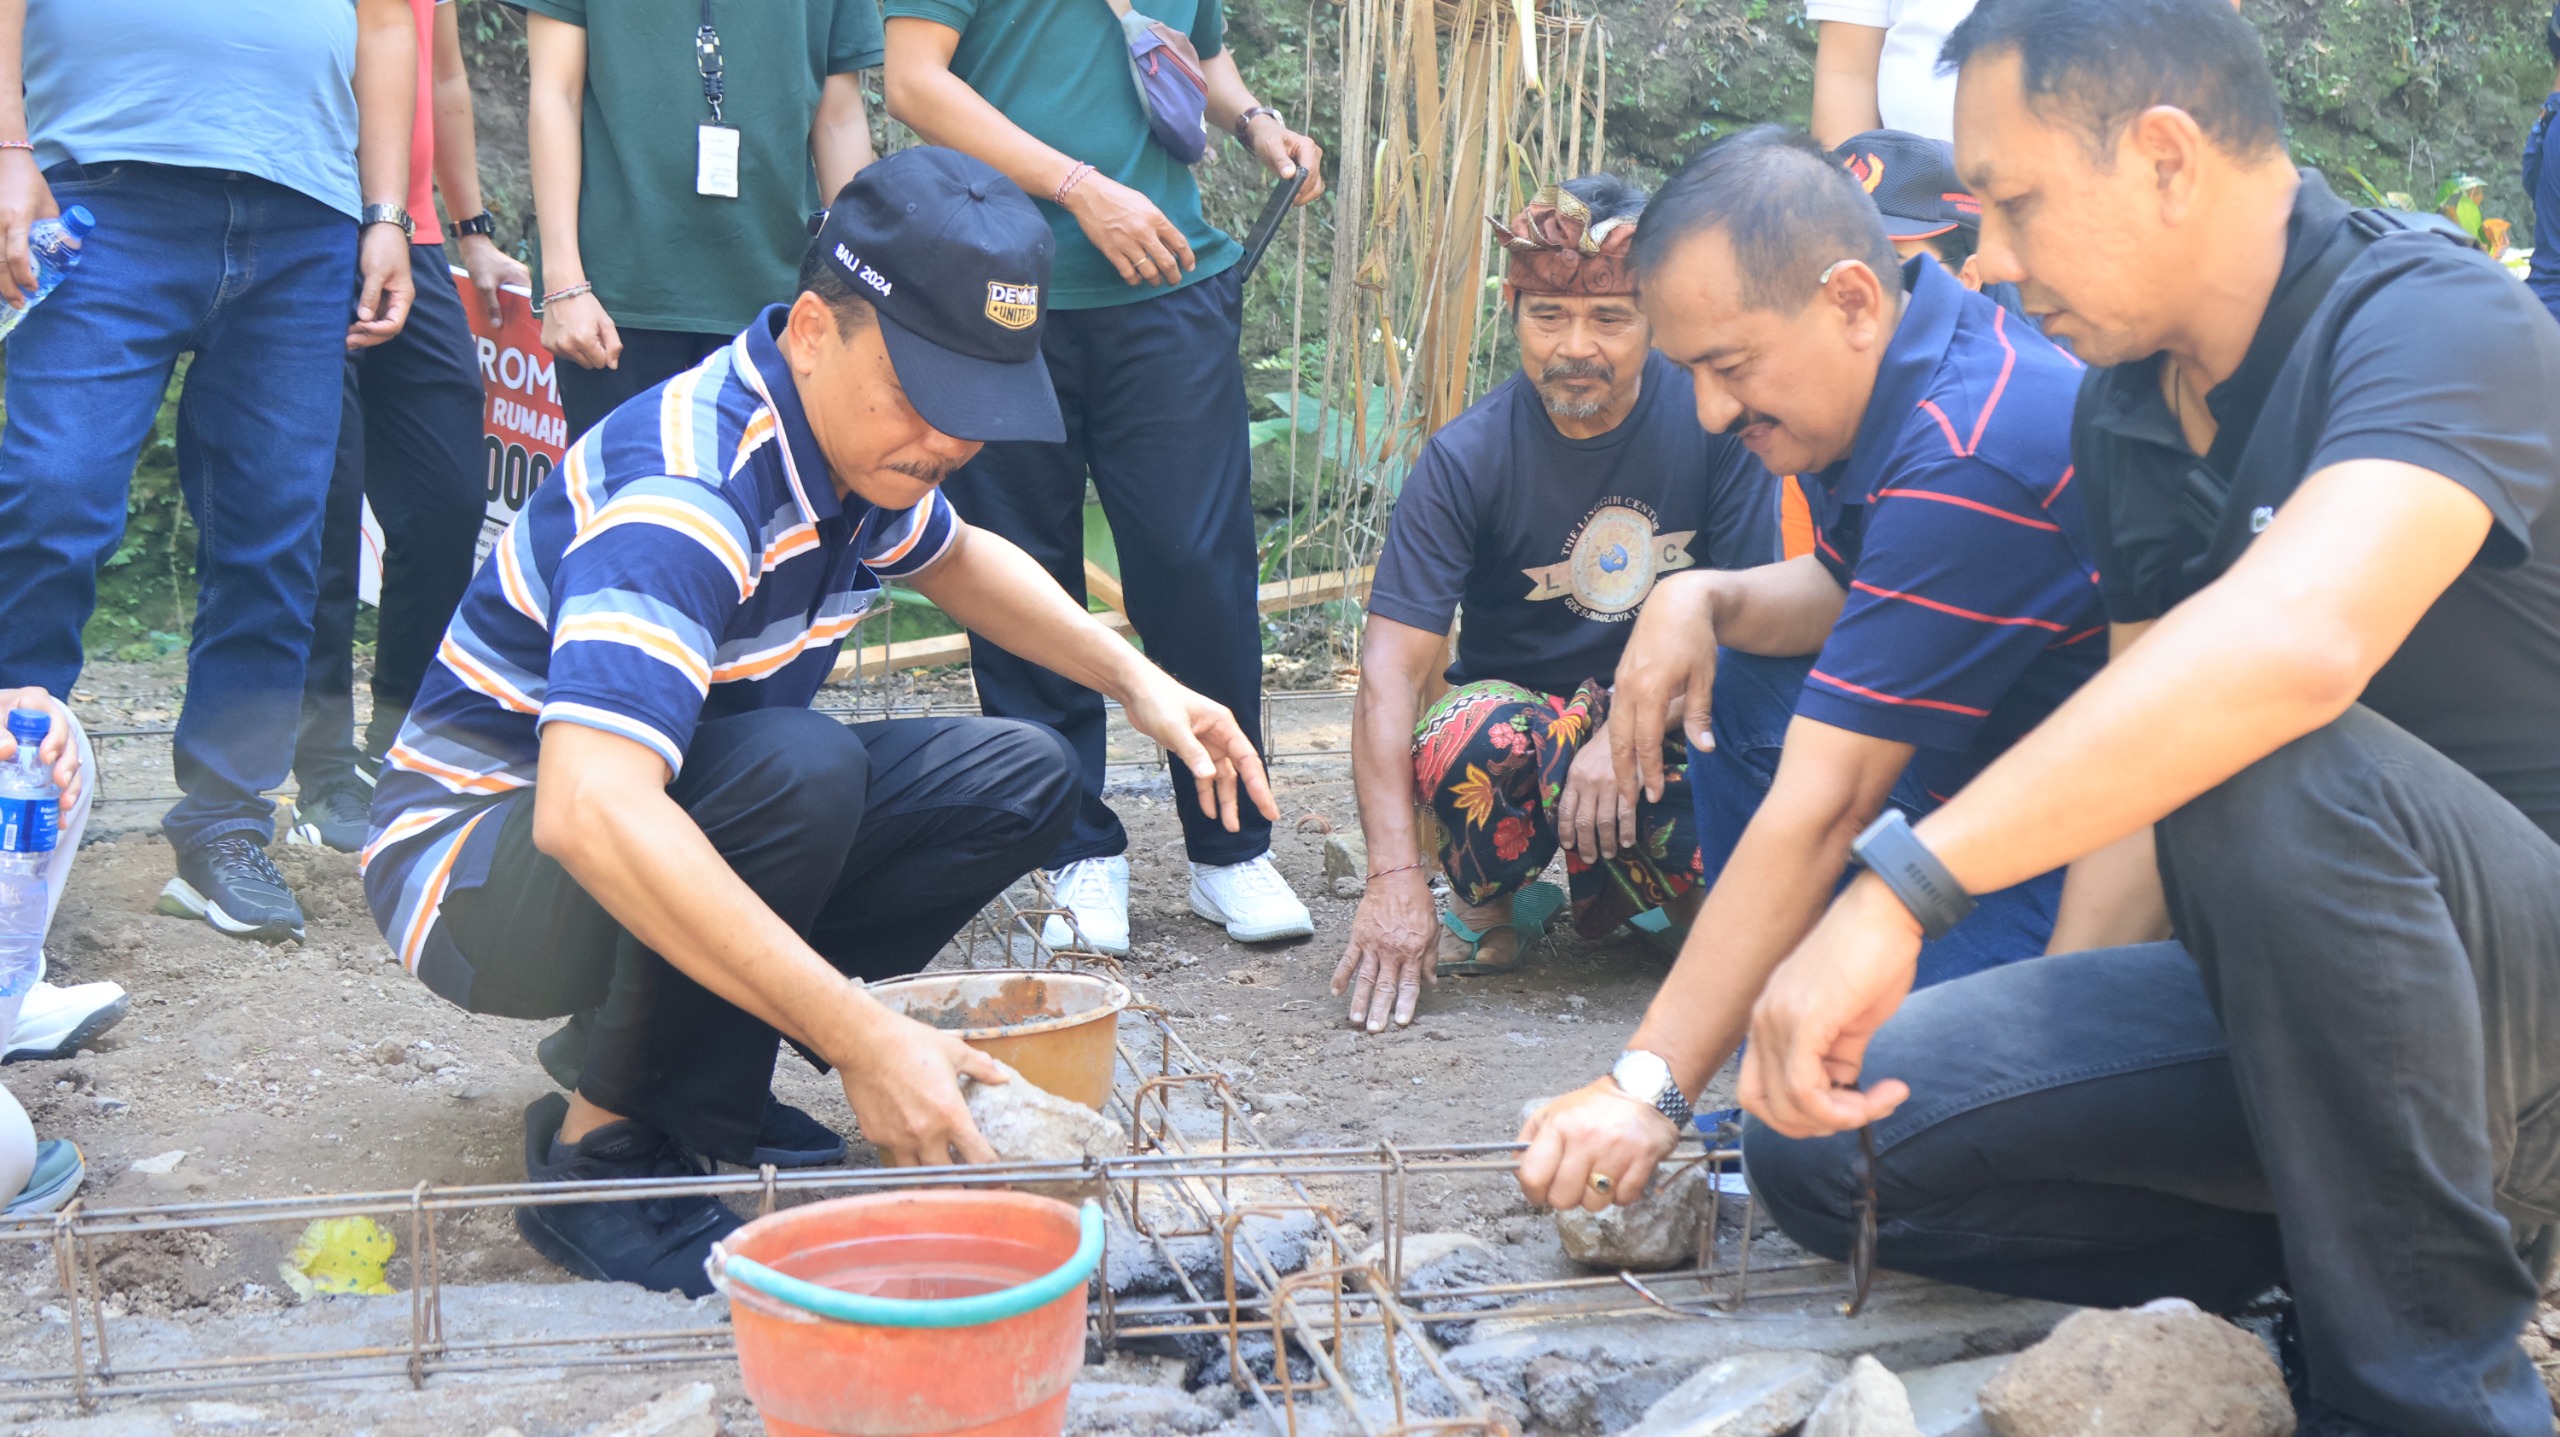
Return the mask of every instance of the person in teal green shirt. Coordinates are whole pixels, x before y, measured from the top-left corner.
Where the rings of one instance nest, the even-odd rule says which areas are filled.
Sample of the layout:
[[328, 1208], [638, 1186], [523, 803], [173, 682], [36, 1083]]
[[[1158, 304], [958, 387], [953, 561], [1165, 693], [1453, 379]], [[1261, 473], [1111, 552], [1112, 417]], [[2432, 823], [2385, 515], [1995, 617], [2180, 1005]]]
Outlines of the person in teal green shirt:
[[[1073, 595], [1085, 594], [1082, 503], [1090, 479], [1112, 524], [1128, 615], [1152, 657], [1182, 682], [1229, 708], [1260, 748], [1260, 643], [1247, 407], [1240, 354], [1242, 248], [1203, 218], [1198, 184], [1187, 166], [1152, 135], [1120, 18], [1125, 0], [884, 0], [887, 108], [925, 139], [984, 159], [1037, 200], [1057, 244], [1042, 349], [1067, 424], [1065, 443], [991, 442], [944, 484], [961, 516], [1020, 545]], [[985, 713], [1044, 722], [1077, 750], [1085, 789], [1076, 825], [1048, 866], [1051, 883], [1087, 945], [1115, 954], [1128, 950], [1127, 833], [1103, 798], [1106, 722], [1101, 698], [993, 645], [972, 641], [973, 674]], [[1311, 936], [1309, 913], [1269, 861], [1269, 823], [1250, 813], [1232, 834], [1200, 808], [1185, 775], [1172, 784], [1191, 864], [1190, 909], [1244, 943]], [[1144, 0], [1145, 16], [1186, 37], [1199, 56], [1210, 134], [1230, 133], [1280, 179], [1299, 178], [1299, 205], [1322, 193], [1321, 148], [1252, 96], [1226, 48], [1219, 0]], [[1047, 940], [1066, 943], [1068, 925], [1051, 919]]]
[[[539, 228], [544, 342], [557, 358], [560, 397], [573, 439], [625, 400], [692, 366], [735, 336], [768, 304], [790, 298], [809, 235], [809, 217], [874, 157], [858, 72], [882, 63], [877, 0], [522, 0], [527, 16], [531, 179]], [[718, 42], [717, 115], [695, 46], [706, 16]]]

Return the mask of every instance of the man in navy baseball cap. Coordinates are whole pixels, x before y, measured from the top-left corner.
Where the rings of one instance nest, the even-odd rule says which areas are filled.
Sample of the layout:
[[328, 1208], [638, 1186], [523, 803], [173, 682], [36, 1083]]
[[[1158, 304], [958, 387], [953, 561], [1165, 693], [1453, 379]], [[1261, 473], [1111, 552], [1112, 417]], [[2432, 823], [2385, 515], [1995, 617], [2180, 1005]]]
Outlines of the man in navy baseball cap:
[[1967, 288], [1983, 293], [2023, 320], [2026, 316], [2013, 284], [1983, 285], [1972, 262], [1981, 220], [1980, 202], [1964, 187], [1955, 170], [1950, 144], [1904, 131], [1881, 129], [1862, 133], [1832, 150], [1830, 155], [1857, 179], [1884, 218], [1887, 234], [1902, 260], [1926, 252]]
[[1015, 184], [982, 162], [953, 150], [927, 146], [903, 151], [863, 169], [840, 193], [821, 226], [801, 276], [803, 289], [819, 288], [830, 275], [877, 312], [883, 342], [910, 401], [937, 430], [957, 439], [1062, 442], [1064, 426], [1040, 348], [1054, 241], [1038, 210]]
[[[976, 635], [1120, 702], [1132, 726], [1172, 751], [1207, 812], [1235, 831], [1241, 810], [1276, 816], [1255, 748], [1230, 711], [1182, 686], [1093, 618], [1018, 546], [960, 519], [939, 484], [991, 439], [1060, 440], [1062, 423], [1039, 350], [1052, 234], [1020, 190], [976, 159], [924, 147], [879, 160], [843, 190], [805, 258], [793, 302], [770, 306], [719, 353], [620, 406], [585, 434], [500, 539], [463, 599], [377, 787], [365, 883], [376, 920], [421, 982], [459, 1007], [529, 1018], [583, 1015], [542, 1046], [543, 1065], [565, 1087], [525, 1111], [526, 1173], [540, 1184], [699, 1174], [706, 1161], [800, 1167], [841, 1162], [843, 1137], [769, 1095], [779, 1037], [837, 1074], [861, 1132], [891, 1164], [941, 1164], [993, 1155], [969, 1119], [956, 1078], [1003, 1082], [1004, 1072], [951, 1037], [885, 1008], [863, 985], [922, 968], [986, 903], [1057, 849], [1081, 801], [1072, 752], [1051, 729], [993, 717], [902, 718], [847, 726], [810, 710], [844, 639], [889, 583], [908, 584]], [[518, 1227], [533, 1248], [577, 1275], [703, 1294], [709, 1246], [741, 1221], [713, 1197], [552, 1204], [521, 1208]]]

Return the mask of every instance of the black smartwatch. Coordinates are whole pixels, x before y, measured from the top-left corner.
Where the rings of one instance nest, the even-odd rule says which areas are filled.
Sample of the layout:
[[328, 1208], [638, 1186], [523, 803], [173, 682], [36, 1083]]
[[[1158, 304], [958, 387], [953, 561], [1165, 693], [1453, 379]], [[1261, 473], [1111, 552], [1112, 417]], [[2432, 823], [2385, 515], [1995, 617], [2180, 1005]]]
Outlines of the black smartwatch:
[[494, 215], [484, 210], [470, 217], [454, 222], [450, 228], [456, 236], [474, 236], [493, 237], [496, 226]]
[[1913, 831], [1903, 811], [1889, 808], [1853, 841], [1850, 851], [1854, 860], [1878, 876], [1919, 922], [1927, 939], [1944, 937], [1975, 908], [1975, 900]]

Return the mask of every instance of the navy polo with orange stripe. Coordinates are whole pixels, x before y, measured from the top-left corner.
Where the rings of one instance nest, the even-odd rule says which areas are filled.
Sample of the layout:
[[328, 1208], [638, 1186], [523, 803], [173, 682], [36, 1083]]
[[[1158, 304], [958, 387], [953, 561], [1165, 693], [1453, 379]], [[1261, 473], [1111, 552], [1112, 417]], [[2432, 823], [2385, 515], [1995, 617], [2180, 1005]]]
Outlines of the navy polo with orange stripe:
[[1971, 292], [1925, 257], [1905, 265], [1906, 302], [1850, 456], [1805, 483], [1817, 529], [1814, 553], [1848, 596], [1800, 694], [1797, 714], [1850, 731], [1916, 746], [1910, 776], [1942, 801], [2061, 703], [2104, 661], [2106, 623], [2072, 470], [2069, 430], [2084, 366], [1993, 302]]

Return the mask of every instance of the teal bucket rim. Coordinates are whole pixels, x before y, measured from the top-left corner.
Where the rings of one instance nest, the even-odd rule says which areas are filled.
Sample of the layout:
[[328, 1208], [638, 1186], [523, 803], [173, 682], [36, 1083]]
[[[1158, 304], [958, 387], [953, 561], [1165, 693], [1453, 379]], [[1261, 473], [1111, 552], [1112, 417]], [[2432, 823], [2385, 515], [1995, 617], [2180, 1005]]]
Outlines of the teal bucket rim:
[[808, 1316], [868, 1326], [937, 1329], [985, 1325], [1030, 1313], [1083, 1286], [1100, 1262], [1106, 1235], [1101, 1206], [1089, 1199], [1081, 1204], [1079, 1246], [1059, 1267], [1007, 1289], [955, 1298], [893, 1298], [847, 1292], [784, 1274], [715, 1244], [704, 1264], [715, 1286], [727, 1294], [729, 1281]]

